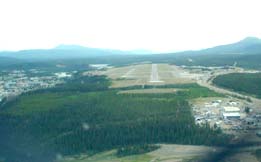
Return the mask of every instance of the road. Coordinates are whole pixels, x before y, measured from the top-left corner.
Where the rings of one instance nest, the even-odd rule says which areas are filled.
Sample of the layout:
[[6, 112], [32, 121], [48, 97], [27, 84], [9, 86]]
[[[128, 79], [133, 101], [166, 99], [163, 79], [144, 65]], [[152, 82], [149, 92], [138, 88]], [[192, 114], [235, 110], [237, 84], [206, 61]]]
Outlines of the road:
[[135, 68], [131, 69], [122, 76], [120, 77], [124, 78], [127, 78], [131, 76], [131, 75], [135, 70]]
[[[220, 87], [215, 86], [212, 82], [214, 78], [218, 76], [219, 75], [227, 74], [233, 72], [222, 72], [224, 73], [219, 73], [211, 75], [210, 77], [206, 78], [203, 80], [198, 80], [197, 83], [202, 86], [206, 87], [214, 91], [222, 94], [229, 95], [233, 97], [243, 98], [247, 99], [247, 98], [251, 99], [252, 102], [251, 105], [254, 110], [258, 112], [261, 112], [261, 99], [256, 98], [248, 95], [244, 95], [234, 91]], [[243, 101], [246, 102], [246, 100]]]
[[[217, 86], [213, 84], [213, 79], [219, 75], [229, 74], [230, 73], [235, 73], [232, 71], [223, 71], [225, 72], [214, 73], [214, 74], [197, 81], [198, 84], [202, 86], [206, 87], [216, 92], [234, 97], [241, 98], [245, 98], [245, 99], [241, 99], [242, 101], [250, 105], [253, 110], [258, 113], [261, 113], [261, 99], [256, 98], [249, 95], [240, 94], [240, 93], [227, 89], [220, 87]], [[239, 155], [243, 154], [244, 153], [250, 152], [250, 154], [252, 157], [251, 152], [252, 152], [258, 148], [261, 148], [260, 143], [255, 146], [249, 146], [236, 148], [230, 153], [232, 154], [228, 154], [220, 161], [225, 161], [225, 159], [228, 159], [232, 157], [237, 154]], [[251, 99], [252, 102], [251, 103], [247, 103], [246, 98], [247, 100], [247, 98]], [[249, 72], [247, 71], [240, 71], [243, 72]], [[239, 158], [241, 158], [243, 157], [239, 156]], [[220, 155], [222, 156], [221, 153]]]

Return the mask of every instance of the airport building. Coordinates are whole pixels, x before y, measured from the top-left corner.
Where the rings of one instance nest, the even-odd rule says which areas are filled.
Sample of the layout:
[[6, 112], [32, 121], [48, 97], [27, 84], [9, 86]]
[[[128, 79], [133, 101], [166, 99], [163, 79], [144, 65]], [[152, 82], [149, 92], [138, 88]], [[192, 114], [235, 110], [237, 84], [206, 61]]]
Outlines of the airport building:
[[240, 108], [232, 106], [224, 106], [224, 110], [223, 115], [222, 113], [224, 119], [240, 119]]
[[225, 106], [224, 108], [224, 112], [229, 113], [239, 113], [240, 112], [240, 108], [236, 107], [229, 106]]
[[223, 114], [223, 118], [226, 119], [240, 119], [240, 113], [238, 112], [232, 112], [228, 113], [224, 112]]

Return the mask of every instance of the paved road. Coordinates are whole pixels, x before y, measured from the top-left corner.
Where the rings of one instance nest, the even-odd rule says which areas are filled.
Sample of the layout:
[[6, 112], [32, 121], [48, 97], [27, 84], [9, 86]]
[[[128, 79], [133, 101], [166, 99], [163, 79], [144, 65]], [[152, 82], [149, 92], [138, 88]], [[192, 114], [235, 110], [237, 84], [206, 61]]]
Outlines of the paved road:
[[260, 112], [261, 112], [261, 99], [256, 98], [251, 96], [241, 94], [237, 92], [233, 91], [223, 88], [215, 86], [212, 82], [212, 81], [216, 76], [225, 74], [227, 73], [219, 73], [204, 80], [200, 80], [196, 82], [200, 85], [208, 88], [219, 93], [220, 93], [232, 96], [236, 96], [242, 98], [250, 98], [252, 101], [252, 108], [257, 111]]
[[[234, 97], [235, 96], [245, 98], [249, 98], [252, 100], [251, 107], [254, 111], [259, 112], [261, 112], [261, 100], [257, 98], [239, 93], [231, 90], [220, 87], [218, 87], [212, 83], [213, 79], [219, 75], [221, 75], [230, 73], [232, 72], [223, 72], [221, 73], [217, 73], [206, 78], [202, 80], [198, 80], [197, 83], [202, 86], [206, 87], [216, 92]], [[235, 148], [234, 149], [231, 154], [226, 155], [223, 159], [219, 160], [222, 161], [223, 161], [228, 158], [232, 157], [236, 154], [249, 152], [257, 149], [261, 148], [260, 144], [255, 145], [257, 146], [250, 146]], [[247, 101], [242, 99], [242, 102], [247, 102]], [[222, 157], [222, 154], [221, 155]]]
[[127, 78], [131, 76], [131, 75], [135, 70], [135, 68], [133, 68], [131, 69], [122, 76], [120, 77], [124, 78]]

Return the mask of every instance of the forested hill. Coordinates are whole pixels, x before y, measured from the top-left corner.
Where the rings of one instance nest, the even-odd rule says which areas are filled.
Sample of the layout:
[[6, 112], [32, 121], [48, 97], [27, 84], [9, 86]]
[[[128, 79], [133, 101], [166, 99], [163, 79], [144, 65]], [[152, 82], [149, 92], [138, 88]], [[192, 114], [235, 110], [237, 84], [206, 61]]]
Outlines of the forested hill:
[[231, 89], [238, 92], [245, 93], [257, 96], [257, 97], [261, 98], [261, 73], [234, 73], [232, 74], [220, 75], [213, 80], [213, 83], [219, 86], [226, 88]]
[[261, 50], [261, 39], [254, 37], [246, 37], [246, 38], [238, 42], [230, 44], [218, 46], [211, 48], [206, 49], [199, 51], [199, 52], [207, 54], [260, 54]]
[[[211, 129], [208, 125], [201, 127], [195, 125], [191, 110], [187, 100], [192, 98], [212, 96], [219, 96], [219, 95], [205, 88], [201, 87], [196, 84], [178, 85], [179, 89], [185, 89], [176, 93], [164, 94], [118, 94], [119, 89], [108, 89], [110, 81], [102, 76], [83, 76], [79, 76], [67, 83], [59, 86], [53, 89], [42, 90], [24, 94], [15, 100], [10, 102], [0, 109], [0, 136], [1, 140], [0, 157], [6, 162], [46, 162], [52, 161], [58, 155], [71, 155], [80, 153], [97, 152], [114, 148], [131, 145], [158, 143], [171, 143], [205, 145], [222, 145], [227, 143], [229, 138], [218, 130]], [[165, 86], [168, 87], [174, 87], [177, 85]], [[142, 87], [131, 87], [136, 89]]]
[[17, 64], [25, 62], [23, 61], [18, 59], [6, 57], [1, 57], [0, 55], [0, 68], [1, 68], [14, 65]]
[[0, 52], [0, 56], [5, 57], [7, 57], [21, 59], [29, 61], [35, 60], [38, 61], [49, 60], [62, 59], [81, 58], [85, 58], [101, 56], [108, 56], [118, 54], [120, 54], [115, 52], [117, 51], [109, 51], [98, 49], [91, 48], [75, 49], [76, 48], [69, 49], [71, 48], [65, 49], [55, 48], [53, 49], [41, 49], [29, 50], [25, 50], [13, 52]]
[[0, 52], [0, 57], [4, 57], [20, 59], [30, 61], [39, 61], [48, 60], [67, 59], [88, 58], [99, 57], [120, 56], [130, 55], [145, 54], [150, 54], [153, 52], [142, 50], [127, 51], [110, 49], [96, 48], [87, 47], [76, 45], [60, 45], [56, 47], [49, 49], [32, 49], [16, 51], [12, 51]]
[[44, 49], [34, 50], [26, 50], [14, 52], [0, 52], [0, 68], [11, 68], [15, 69], [20, 68], [48, 68], [55, 69], [57, 64], [62, 64], [68, 67], [85, 67], [89, 64], [107, 64], [115, 66], [127, 65], [142, 62], [165, 63], [180, 65], [197, 66], [232, 66], [236, 63], [237, 66], [245, 68], [261, 69], [261, 40], [257, 38], [249, 37], [238, 42], [197, 51], [187, 51], [175, 53], [152, 54], [148, 52], [146, 55], [134, 55], [132, 51], [125, 51], [105, 49], [91, 48], [73, 45], [63, 45], [56, 48], [43, 50]]

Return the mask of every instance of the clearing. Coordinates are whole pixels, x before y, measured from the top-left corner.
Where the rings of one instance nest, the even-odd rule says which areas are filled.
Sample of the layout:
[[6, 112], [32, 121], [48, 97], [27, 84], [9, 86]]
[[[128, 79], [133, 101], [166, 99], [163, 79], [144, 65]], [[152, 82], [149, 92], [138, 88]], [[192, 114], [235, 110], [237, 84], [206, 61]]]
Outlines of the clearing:
[[125, 87], [137, 85], [153, 85], [174, 84], [196, 83], [196, 78], [199, 77], [197, 74], [192, 74], [188, 72], [188, 71], [174, 65], [164, 64], [139, 64], [137, 65], [133, 65], [122, 67], [111, 68], [106, 70], [107, 71], [101, 71], [95, 72], [95, 74], [104, 75], [108, 76], [113, 81], [111, 87]]
[[94, 156], [89, 156], [82, 154], [82, 155], [67, 157], [59, 157], [60, 159], [56, 161], [59, 162], [177, 162], [193, 160], [197, 159], [202, 158], [206, 155], [213, 154], [211, 153], [216, 153], [221, 150], [220, 148], [203, 146], [182, 145], [168, 144], [160, 144], [161, 148], [157, 150], [144, 154], [138, 155], [133, 155], [129, 156], [121, 157], [120, 158], [115, 155], [116, 154], [116, 150], [114, 150], [108, 151], [93, 155]]

